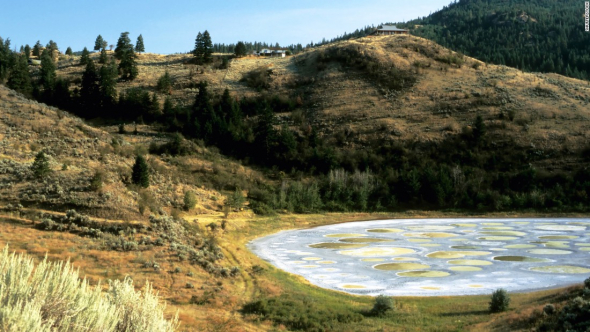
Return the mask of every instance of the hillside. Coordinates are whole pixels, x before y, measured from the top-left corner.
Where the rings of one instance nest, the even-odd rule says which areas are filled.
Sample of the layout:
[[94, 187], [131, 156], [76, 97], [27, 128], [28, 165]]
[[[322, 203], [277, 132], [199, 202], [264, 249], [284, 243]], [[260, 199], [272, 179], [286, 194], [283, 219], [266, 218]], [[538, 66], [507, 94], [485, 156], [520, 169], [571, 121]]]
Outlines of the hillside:
[[[586, 82], [553, 74], [533, 74], [502, 66], [491, 65], [451, 51], [428, 40], [408, 35], [357, 39], [326, 45], [292, 57], [266, 59], [251, 57], [231, 59], [229, 69], [220, 69], [220, 54], [211, 65], [194, 65], [191, 55], [139, 54], [137, 79], [117, 82], [117, 104], [88, 111], [81, 96], [85, 67], [77, 65], [79, 57], [60, 56], [56, 75], [66, 83], [69, 110], [89, 117], [87, 122], [61, 109], [28, 99], [0, 85], [0, 245], [49, 260], [69, 260], [95, 285], [99, 280], [132, 278], [139, 289], [148, 280], [168, 304], [167, 319], [178, 311], [182, 330], [264, 331], [273, 329], [396, 330], [400, 328], [432, 330], [456, 328], [458, 319], [466, 330], [488, 321], [487, 297], [399, 299], [395, 319], [374, 317], [368, 314], [374, 299], [321, 290], [277, 269], [251, 254], [244, 245], [252, 238], [277, 231], [331, 223], [381, 218], [481, 216], [485, 212], [503, 217], [553, 215], [569, 212], [587, 214], [590, 183], [588, 160], [590, 88]], [[539, 293], [514, 295], [517, 311], [494, 317], [493, 325], [506, 329], [529, 328], [528, 314], [548, 302], [564, 302], [561, 289]], [[137, 154], [146, 156], [151, 185], [145, 189], [131, 183], [131, 171]], [[35, 178], [31, 168], [40, 151], [47, 156], [51, 173]], [[170, 90], [157, 90], [157, 81], [167, 71], [172, 79]], [[188, 191], [196, 195], [195, 207], [187, 207], [184, 197]], [[164, 108], [167, 97], [175, 107]], [[326, 211], [353, 211], [345, 215]]]
[[[532, 209], [584, 210], [588, 175], [584, 167], [588, 154], [588, 105], [590, 101], [590, 88], [586, 82], [553, 74], [526, 73], [506, 66], [491, 65], [449, 50], [423, 38], [411, 36], [365, 37], [329, 44], [288, 58], [266, 58], [250, 57], [231, 59], [228, 69], [219, 69], [220, 57], [211, 65], [194, 65], [190, 55], [164, 56], [144, 53], [138, 57], [139, 75], [135, 81], [117, 83], [119, 95], [136, 98], [135, 104], [120, 100], [114, 120], [155, 123], [159, 129], [182, 132], [186, 137], [202, 139], [207, 146], [216, 146], [224, 154], [271, 171], [270, 175], [288, 182], [281, 189], [269, 187], [258, 188], [250, 193], [252, 206], [257, 213], [279, 210], [309, 212], [324, 209], [332, 211], [454, 207], [483, 210]], [[77, 84], [83, 67], [60, 63], [58, 74]], [[347, 171], [344, 187], [353, 186], [347, 195], [334, 188], [331, 171]], [[155, 113], [150, 101], [170, 99], [177, 107]], [[171, 87], [165, 95], [156, 89], [156, 81], [167, 72], [171, 79]], [[364, 189], [352, 184], [354, 172], [366, 172]], [[317, 184], [308, 188], [303, 200], [298, 199], [299, 181]], [[113, 110], [105, 109], [106, 119]], [[304, 174], [316, 176], [305, 179]]]
[[426, 17], [410, 21], [404, 25], [413, 30], [412, 34], [430, 39], [444, 46], [489, 63], [506, 65], [528, 71], [539, 72], [553, 72], [575, 78], [590, 79], [590, 35], [584, 32], [584, 4], [574, 0], [555, 1], [549, 0], [537, 0], [533, 1], [523, 0], [498, 1], [462, 0], [454, 3]]

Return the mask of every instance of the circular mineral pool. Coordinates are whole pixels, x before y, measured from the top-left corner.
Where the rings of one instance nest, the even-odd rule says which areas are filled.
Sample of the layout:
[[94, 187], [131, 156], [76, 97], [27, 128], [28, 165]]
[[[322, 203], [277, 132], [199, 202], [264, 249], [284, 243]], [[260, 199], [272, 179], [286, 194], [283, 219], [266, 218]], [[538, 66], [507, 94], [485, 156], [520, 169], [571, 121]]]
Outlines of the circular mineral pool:
[[536, 229], [551, 231], [582, 231], [587, 230], [585, 226], [564, 225], [543, 225], [539, 226], [536, 226]]
[[312, 248], [331, 249], [352, 249], [361, 248], [367, 246], [364, 244], [359, 244], [335, 242], [325, 242], [321, 243], [318, 243], [307, 245]]
[[564, 265], [558, 265], [554, 266], [549, 266], [533, 267], [529, 269], [532, 271], [549, 273], [568, 274], [585, 274], [590, 273], [590, 269], [584, 267]]
[[400, 233], [405, 231], [403, 229], [389, 228], [379, 228], [377, 229], [369, 229], [365, 230], [368, 232], [381, 233]]
[[533, 244], [514, 244], [512, 245], [508, 245], [504, 246], [504, 248], [509, 249], [525, 249], [536, 248], [537, 246]]
[[483, 256], [491, 254], [491, 252], [483, 251], [438, 251], [425, 255], [430, 258], [450, 259], [457, 258], [461, 258], [467, 256]]
[[391, 271], [415, 270], [426, 269], [430, 268], [430, 266], [428, 265], [416, 263], [386, 263], [384, 264], [379, 264], [372, 267], [378, 270]]
[[451, 248], [455, 249], [470, 250], [474, 250], [481, 249], [481, 247], [480, 246], [466, 245], [460, 245], [456, 246], [451, 246]]
[[544, 240], [562, 240], [575, 239], [579, 238], [579, 236], [567, 235], [547, 235], [545, 236], [540, 236], [537, 238]]
[[348, 256], [363, 257], [368, 257], [375, 256], [373, 257], [395, 256], [415, 253], [415, 250], [407, 248], [383, 247], [376, 247], [372, 248], [363, 248], [351, 250], [343, 250], [338, 253]]
[[346, 289], [364, 289], [367, 287], [362, 285], [346, 284], [339, 287]]
[[528, 262], [532, 263], [543, 262], [547, 262], [551, 261], [551, 260], [543, 258], [530, 257], [524, 256], [498, 256], [493, 258], [495, 260], [499, 261], [520, 262]]
[[491, 241], [510, 241], [519, 239], [518, 237], [504, 236], [486, 236], [485, 237], [481, 237], [477, 238], [480, 240]]
[[391, 242], [396, 241], [395, 239], [375, 238], [366, 237], [363, 237], [359, 238], [343, 238], [339, 240], [339, 241], [347, 243], [372, 243], [387, 242]]
[[410, 277], [429, 278], [433, 278], [446, 277], [450, 275], [450, 273], [442, 271], [410, 271], [406, 272], [401, 272], [397, 273], [398, 276], [405, 277]]
[[533, 254], [544, 255], [563, 255], [572, 254], [572, 251], [555, 249], [532, 249], [526, 251]]
[[447, 262], [450, 264], [455, 265], [472, 265], [481, 266], [492, 265], [493, 263], [489, 261], [481, 260], [452, 260]]
[[527, 235], [528, 234], [524, 232], [514, 231], [481, 231], [480, 233], [485, 235], [504, 236], [517, 236], [519, 237]]

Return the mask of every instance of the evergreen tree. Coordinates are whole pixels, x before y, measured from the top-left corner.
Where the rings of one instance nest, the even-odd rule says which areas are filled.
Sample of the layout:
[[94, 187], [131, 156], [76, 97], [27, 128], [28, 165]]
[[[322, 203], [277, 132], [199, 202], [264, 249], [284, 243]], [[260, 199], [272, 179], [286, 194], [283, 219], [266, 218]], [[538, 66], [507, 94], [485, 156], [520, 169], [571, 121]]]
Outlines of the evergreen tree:
[[72, 56], [73, 54], [73, 52], [71, 48], [72, 47], [68, 47], [66, 50], [65, 54], [69, 56]]
[[119, 66], [118, 68], [122, 79], [131, 80], [135, 79], [138, 75], [137, 65], [135, 61], [136, 55], [133, 46], [130, 41], [129, 36], [129, 32], [123, 32], [118, 40], [116, 49], [115, 50], [115, 58], [120, 60]]
[[24, 48], [24, 54], [27, 60], [30, 58], [31, 54], [31, 48], [27, 43]]
[[10, 49], [10, 38], [5, 41], [0, 37], [0, 81], [3, 81], [8, 75], [9, 69], [13, 67], [15, 59]]
[[144, 40], [143, 39], [142, 35], [140, 34], [137, 39], [135, 47], [135, 51], [138, 53], [145, 52]]
[[46, 44], [46, 49], [49, 50], [51, 56], [54, 57], [59, 50], [57, 44], [52, 40], [51, 39], [47, 45]]
[[170, 77], [168, 71], [165, 71], [165, 74], [158, 79], [157, 84], [157, 90], [163, 93], [171, 94], [171, 87], [172, 85]]
[[99, 76], [97, 70], [95, 66], [94, 61], [89, 60], [86, 66], [86, 68], [82, 76], [82, 79], [80, 92], [81, 102], [84, 107], [85, 117], [95, 117], [99, 115], [95, 113], [100, 105], [100, 91]]
[[214, 108], [211, 102], [207, 87], [207, 83], [204, 81], [199, 82], [199, 91], [196, 96], [192, 111], [193, 111], [193, 122], [191, 123], [192, 127], [188, 127], [193, 130], [192, 135], [204, 139], [206, 142], [210, 139], [213, 133], [213, 124], [216, 120]]
[[117, 72], [116, 64], [113, 60], [109, 65], [105, 65], [101, 67], [100, 71], [99, 88], [100, 93], [101, 105], [103, 109], [107, 109], [112, 107], [116, 104], [117, 96], [116, 84]]
[[90, 60], [89, 53], [88, 49], [85, 46], [82, 52], [79, 64], [82, 65], [87, 65]]
[[212, 60], [213, 45], [212, 42], [211, 37], [208, 31], [206, 29], [203, 35], [203, 62], [206, 63], [210, 63]]
[[50, 56], [50, 51], [47, 49], [43, 51], [41, 57], [40, 80], [40, 84], [42, 85], [46, 92], [50, 92], [53, 88], [57, 77], [56, 70], [56, 66], [51, 55]]
[[133, 46], [129, 37], [129, 32], [123, 32], [120, 36], [117, 42], [117, 44], [114, 53], [115, 58], [119, 60], [122, 60], [125, 54], [131, 51], [133, 51]]
[[149, 187], [149, 177], [148, 166], [146, 161], [144, 157], [139, 154], [136, 158], [135, 163], [132, 170], [132, 180], [133, 184], [135, 184], [145, 188]]
[[108, 58], [107, 54], [106, 49], [103, 48], [100, 53], [99, 60], [98, 62], [101, 64], [106, 64], [108, 62]]
[[99, 34], [96, 39], [95, 41], [94, 50], [97, 51], [104, 49], [105, 49], [108, 44], [108, 42], [107, 41], [103, 39], [103, 37]]
[[196, 60], [197, 64], [201, 64], [203, 63], [204, 49], [204, 44], [203, 35], [200, 31], [197, 35], [195, 42], [195, 47], [193, 51], [193, 54]]
[[33, 49], [32, 55], [36, 57], [40, 57], [41, 53], [42, 44], [41, 44], [39, 40], [38, 40], [34, 46]]
[[8, 87], [17, 91], [25, 95], [26, 96], [30, 96], [32, 89], [31, 81], [27, 59], [25, 55], [20, 55], [22, 56], [17, 56], [16, 63], [11, 72], [9, 78], [7, 82]]
[[241, 57], [246, 55], [247, 52], [245, 44], [241, 41], [239, 41], [236, 46], [234, 50], [234, 52], [237, 57]]
[[472, 132], [473, 134], [474, 141], [477, 143], [481, 142], [482, 139], [486, 132], [486, 128], [485, 124], [481, 115], [477, 115]]
[[32, 171], [35, 177], [41, 179], [48, 175], [51, 171], [49, 164], [49, 161], [47, 157], [43, 151], [42, 151], [37, 154], [33, 163], [31, 167], [31, 171]]

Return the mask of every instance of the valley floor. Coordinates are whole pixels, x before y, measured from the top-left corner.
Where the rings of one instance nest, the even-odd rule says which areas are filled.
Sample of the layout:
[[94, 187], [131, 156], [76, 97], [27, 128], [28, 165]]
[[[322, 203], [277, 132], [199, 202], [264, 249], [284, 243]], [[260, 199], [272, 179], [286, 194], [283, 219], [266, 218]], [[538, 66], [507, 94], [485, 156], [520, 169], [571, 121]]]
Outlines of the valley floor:
[[[411, 211], [400, 213], [369, 214], [364, 213], [292, 215], [278, 215], [271, 217], [255, 217], [245, 212], [230, 214], [225, 230], [205, 231], [217, 239], [225, 257], [225, 265], [239, 266], [240, 271], [234, 278], [213, 277], [200, 268], [178, 260], [159, 246], [143, 251], [107, 251], [101, 248], [100, 241], [63, 232], [43, 231], [33, 227], [39, 222], [33, 209], [25, 209], [18, 212], [3, 212], [0, 216], [0, 246], [32, 255], [40, 260], [46, 255], [51, 260], [70, 260], [92, 283], [131, 276], [139, 288], [147, 279], [167, 302], [169, 315], [178, 310], [182, 325], [180, 330], [231, 331], [265, 331], [274, 329], [274, 324], [251, 315], [243, 316], [239, 311], [245, 304], [255, 300], [277, 298], [286, 301], [311, 301], [320, 310], [334, 309], [360, 313], [367, 313], [373, 305], [373, 298], [350, 295], [318, 288], [299, 277], [278, 270], [253, 254], [246, 247], [246, 243], [255, 238], [283, 230], [363, 220], [405, 218], [472, 217], [540, 217], [535, 213], [468, 215], [458, 212]], [[530, 317], [547, 303], [559, 300], [565, 289], [530, 293], [512, 294], [512, 309], [508, 313], [490, 315], [487, 311], [489, 296], [435, 297], [396, 297], [396, 312], [384, 318], [369, 317], [359, 322], [345, 325], [350, 331], [363, 330], [405, 331], [492, 330], [502, 331], [526, 329]], [[223, 214], [185, 215], [186, 219], [204, 225], [223, 220]], [[149, 261], [158, 262], [158, 270], [148, 265]], [[561, 216], [576, 217], [579, 215], [563, 214]]]

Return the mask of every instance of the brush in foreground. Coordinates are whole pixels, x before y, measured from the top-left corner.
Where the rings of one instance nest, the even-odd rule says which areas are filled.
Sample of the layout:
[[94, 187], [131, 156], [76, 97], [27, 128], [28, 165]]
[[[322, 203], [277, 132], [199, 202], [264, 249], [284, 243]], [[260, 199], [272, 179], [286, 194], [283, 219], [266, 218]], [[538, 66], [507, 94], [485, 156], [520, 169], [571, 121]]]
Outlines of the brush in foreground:
[[107, 292], [103, 294], [100, 284], [92, 288], [85, 279], [80, 280], [78, 271], [75, 271], [69, 262], [50, 263], [45, 259], [35, 267], [33, 260], [29, 255], [8, 253], [8, 246], [0, 254], [0, 331], [36, 331], [40, 332], [73, 331], [154, 331], [174, 331], [179, 324], [176, 316], [170, 322], [164, 318], [165, 305], [160, 302], [157, 295], [153, 294], [151, 287], [147, 282], [143, 292], [136, 292], [131, 279], [127, 278], [123, 281], [111, 281]]

